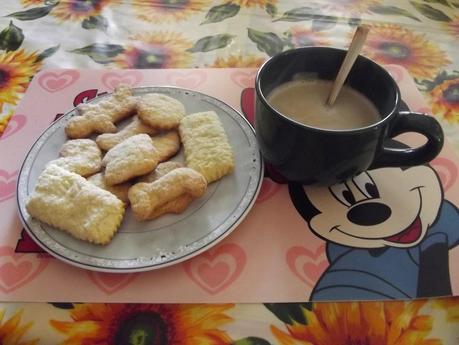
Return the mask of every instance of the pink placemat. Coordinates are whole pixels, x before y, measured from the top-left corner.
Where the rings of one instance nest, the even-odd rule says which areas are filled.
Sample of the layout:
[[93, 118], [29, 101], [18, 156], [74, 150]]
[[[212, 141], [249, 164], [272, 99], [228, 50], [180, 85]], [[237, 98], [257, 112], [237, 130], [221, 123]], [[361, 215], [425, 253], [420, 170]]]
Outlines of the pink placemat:
[[[316, 209], [309, 225], [296, 209], [293, 200], [300, 209], [303, 201], [294, 192], [294, 188], [265, 177], [261, 191], [254, 207], [242, 224], [226, 239], [205, 253], [175, 266], [143, 273], [115, 274], [92, 272], [70, 266], [48, 256], [27, 236], [17, 215], [15, 188], [19, 168], [29, 149], [40, 134], [57, 117], [79, 103], [111, 90], [121, 82], [133, 86], [172, 85], [196, 90], [218, 98], [239, 110], [243, 109], [249, 120], [253, 119], [253, 88], [256, 69], [214, 69], [188, 70], [45, 70], [35, 77], [0, 141], [0, 294], [1, 301], [169, 302], [293, 302], [311, 299], [349, 299], [414, 298], [429, 295], [456, 295], [459, 291], [459, 239], [459, 219], [456, 207], [459, 203], [459, 184], [457, 180], [457, 159], [447, 143], [441, 154], [428, 166], [405, 169], [380, 169], [368, 172], [365, 178], [376, 186], [379, 201], [393, 210], [386, 227], [367, 227], [382, 230], [381, 238], [403, 231], [395, 227], [408, 222], [409, 228], [422, 233], [420, 242], [405, 249], [401, 235], [392, 246], [369, 250], [360, 246], [349, 247], [347, 242], [325, 240], [319, 236], [325, 227], [326, 220], [340, 215], [346, 202], [336, 191], [307, 189], [305, 193]], [[410, 77], [402, 67], [386, 66], [400, 86], [403, 98], [412, 110], [423, 112], [429, 111]], [[367, 184], [354, 181], [349, 190], [358, 201], [368, 196]], [[423, 142], [417, 135], [406, 135], [400, 140], [413, 143]], [[429, 276], [438, 279], [437, 289], [429, 289]], [[415, 221], [407, 218], [414, 210]], [[412, 181], [421, 181], [422, 185], [414, 186]]]

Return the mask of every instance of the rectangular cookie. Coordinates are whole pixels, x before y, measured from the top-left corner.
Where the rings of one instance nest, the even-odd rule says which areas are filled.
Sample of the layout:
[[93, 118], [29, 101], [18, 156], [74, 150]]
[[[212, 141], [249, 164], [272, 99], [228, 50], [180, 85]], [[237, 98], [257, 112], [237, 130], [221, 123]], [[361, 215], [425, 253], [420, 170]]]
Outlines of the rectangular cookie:
[[97, 187], [76, 173], [70, 172], [60, 167], [50, 164], [40, 175], [34, 190], [26, 204], [27, 210], [31, 216], [42, 222], [64, 231], [79, 239], [97, 244], [107, 244], [117, 231], [123, 218], [125, 209], [122, 201], [109, 192]]
[[184, 117], [181, 121], [179, 127], [179, 132], [184, 148], [184, 152], [187, 166], [199, 172], [204, 175], [209, 184], [232, 172], [234, 168], [234, 157], [225, 132], [216, 112], [210, 111], [192, 114]]

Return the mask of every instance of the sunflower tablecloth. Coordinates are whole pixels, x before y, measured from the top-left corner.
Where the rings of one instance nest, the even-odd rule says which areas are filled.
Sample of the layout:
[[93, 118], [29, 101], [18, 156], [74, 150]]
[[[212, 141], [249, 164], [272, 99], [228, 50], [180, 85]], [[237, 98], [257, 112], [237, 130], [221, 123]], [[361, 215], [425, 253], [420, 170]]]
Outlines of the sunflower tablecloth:
[[[0, 134], [4, 131], [31, 79], [39, 71], [46, 68], [134, 68], [257, 67], [270, 56], [291, 47], [314, 45], [346, 47], [357, 24], [363, 22], [372, 26], [364, 54], [383, 64], [399, 64], [408, 70], [456, 149], [459, 149], [459, 0], [334, 0], [289, 1], [269, 0], [39, 0], [2, 0], [0, 6]], [[127, 304], [21, 303], [1, 303], [0, 308], [0, 343], [5, 344], [234, 344], [360, 344], [459, 344], [459, 299], [448, 298], [405, 302], [270, 304], [180, 305]], [[0, 152], [0, 159], [7, 159], [6, 152]]]

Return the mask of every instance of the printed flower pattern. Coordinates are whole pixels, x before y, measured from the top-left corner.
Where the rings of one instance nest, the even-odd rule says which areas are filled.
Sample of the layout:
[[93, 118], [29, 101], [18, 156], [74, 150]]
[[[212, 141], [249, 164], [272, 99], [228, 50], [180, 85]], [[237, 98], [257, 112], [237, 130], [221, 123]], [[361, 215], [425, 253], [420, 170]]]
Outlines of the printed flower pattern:
[[162, 23], [182, 21], [193, 15], [198, 14], [207, 9], [208, 5], [210, 4], [210, 0], [133, 0], [132, 6], [138, 18], [145, 21], [155, 23]]
[[221, 68], [255, 68], [261, 66], [265, 60], [265, 58], [256, 56], [251, 54], [246, 55], [230, 55], [227, 57], [218, 57], [210, 67]]
[[316, 46], [328, 46], [330, 45], [328, 41], [325, 37], [325, 34], [321, 32], [315, 31], [304, 26], [298, 25], [294, 25], [285, 33], [292, 43], [293, 47]]
[[87, 18], [100, 15], [106, 5], [115, 4], [120, 2], [120, 0], [61, 0], [51, 12], [52, 15], [61, 21], [80, 21]]
[[459, 123], [459, 78], [454, 79], [446, 80], [440, 84], [434, 87], [432, 91], [430, 92], [431, 96], [431, 105], [433, 114], [439, 116], [452, 123]]
[[34, 345], [38, 344], [38, 339], [29, 340], [25, 340], [25, 339], [30, 328], [32, 327], [33, 323], [27, 323], [25, 325], [22, 321], [22, 315], [21, 310], [15, 314], [10, 318], [8, 320], [4, 320], [6, 311], [4, 308], [0, 312], [0, 344], [9, 345]]

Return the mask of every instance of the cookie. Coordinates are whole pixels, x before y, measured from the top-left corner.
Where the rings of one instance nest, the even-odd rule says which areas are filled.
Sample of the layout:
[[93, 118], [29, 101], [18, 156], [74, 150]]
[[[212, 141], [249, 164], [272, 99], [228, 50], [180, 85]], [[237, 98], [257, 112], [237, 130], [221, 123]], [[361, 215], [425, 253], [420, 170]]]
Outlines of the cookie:
[[79, 175], [55, 165], [48, 165], [40, 175], [34, 190], [26, 204], [27, 210], [31, 216], [42, 222], [68, 233], [78, 239], [97, 244], [107, 244], [117, 231], [121, 223], [125, 210], [123, 202], [109, 192], [95, 186]]
[[[128, 196], [135, 217], [140, 220], [147, 220], [156, 218], [167, 212], [172, 213], [176, 213], [183, 212], [192, 200], [203, 195], [207, 188], [207, 183], [205, 178], [201, 174], [194, 170], [189, 168], [178, 168], [171, 171], [154, 182], [148, 183], [138, 183], [134, 185], [129, 189]], [[182, 200], [178, 200], [181, 196]]]
[[158, 153], [153, 144], [152, 140], [148, 134], [138, 134], [128, 138], [109, 150], [103, 158], [102, 163], [105, 167], [105, 183], [108, 185], [112, 185], [122, 183], [132, 178], [147, 174], [154, 170], [158, 163]]
[[140, 96], [136, 107], [138, 116], [142, 122], [154, 128], [162, 130], [169, 130], [177, 128], [181, 120], [185, 115], [185, 108], [181, 102], [173, 98], [163, 94], [155, 93]]
[[189, 115], [183, 118], [180, 123], [179, 130], [181, 140], [184, 147], [184, 152], [186, 160], [186, 165], [204, 175], [209, 184], [232, 172], [234, 168], [234, 157], [225, 132], [221, 123], [216, 113], [212, 111], [208, 111]]
[[171, 171], [178, 168], [184, 167], [186, 166], [182, 163], [173, 161], [169, 161], [158, 164], [158, 165], [154, 171], [149, 174], [143, 176], [139, 178], [138, 182], [153, 182], [165, 175]]
[[88, 181], [96, 186], [105, 190], [115, 195], [119, 199], [126, 205], [129, 203], [128, 196], [128, 191], [131, 185], [129, 182], [119, 184], [110, 186], [105, 183], [104, 173], [98, 173], [87, 178]]
[[85, 138], [94, 133], [113, 133], [117, 131], [115, 123], [134, 114], [136, 109], [136, 99], [132, 94], [132, 90], [126, 86], [119, 86], [114, 90], [113, 94], [96, 103], [82, 104], [76, 108], [81, 115], [72, 117], [68, 122], [65, 128], [65, 132], [69, 138]]
[[96, 142], [100, 149], [107, 151], [109, 150], [124, 140], [134, 135], [143, 133], [151, 135], [156, 135], [159, 131], [149, 126], [144, 124], [139, 120], [137, 116], [134, 116], [131, 122], [125, 127], [117, 133], [105, 133], [100, 135], [96, 138]]
[[73, 172], [85, 177], [96, 173], [100, 171], [102, 166], [102, 155], [100, 149], [94, 141], [89, 139], [76, 139], [67, 141], [62, 147], [60, 151], [60, 158], [51, 161], [47, 164], [53, 164], [72, 172]]
[[163, 134], [152, 137], [153, 144], [157, 151], [159, 156], [158, 159], [161, 162], [163, 162], [174, 156], [180, 149], [181, 144], [179, 135], [177, 131], [170, 131]]

